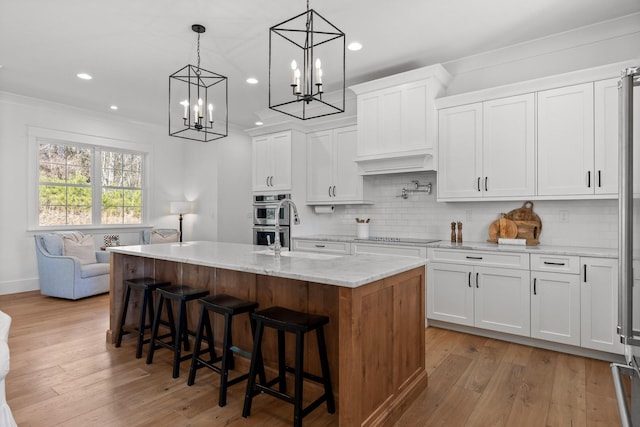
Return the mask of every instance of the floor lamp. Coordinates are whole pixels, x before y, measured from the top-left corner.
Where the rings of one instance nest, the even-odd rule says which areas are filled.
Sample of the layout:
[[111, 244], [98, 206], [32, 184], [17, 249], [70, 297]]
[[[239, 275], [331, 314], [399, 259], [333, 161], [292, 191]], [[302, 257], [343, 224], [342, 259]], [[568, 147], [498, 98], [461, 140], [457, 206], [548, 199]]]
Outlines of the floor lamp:
[[194, 211], [194, 204], [191, 202], [178, 201], [176, 202], [170, 202], [170, 214], [179, 214], [179, 242], [183, 242], [183, 233], [182, 231], [183, 215], [195, 212]]

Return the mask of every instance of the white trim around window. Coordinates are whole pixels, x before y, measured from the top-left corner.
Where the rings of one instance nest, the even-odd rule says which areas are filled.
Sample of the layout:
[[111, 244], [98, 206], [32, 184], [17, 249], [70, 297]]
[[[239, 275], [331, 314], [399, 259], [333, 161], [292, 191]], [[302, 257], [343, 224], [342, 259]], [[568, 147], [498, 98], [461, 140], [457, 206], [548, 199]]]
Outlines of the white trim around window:
[[[28, 231], [75, 229], [79, 230], [136, 230], [148, 228], [149, 218], [149, 208], [151, 204], [149, 187], [150, 177], [150, 171], [153, 166], [153, 145], [111, 138], [36, 127], [27, 126], [28, 146], [28, 179], [27, 186], [28, 204], [27, 208], [28, 218]], [[144, 155], [143, 180], [143, 195], [142, 224], [101, 224], [95, 222], [96, 217], [94, 213], [94, 223], [90, 225], [67, 225], [45, 226], [39, 225], [39, 203], [38, 199], [39, 177], [39, 144], [48, 143], [74, 145], [134, 152]], [[99, 175], [99, 171], [92, 171], [94, 183]], [[94, 206], [96, 197], [94, 193]]]

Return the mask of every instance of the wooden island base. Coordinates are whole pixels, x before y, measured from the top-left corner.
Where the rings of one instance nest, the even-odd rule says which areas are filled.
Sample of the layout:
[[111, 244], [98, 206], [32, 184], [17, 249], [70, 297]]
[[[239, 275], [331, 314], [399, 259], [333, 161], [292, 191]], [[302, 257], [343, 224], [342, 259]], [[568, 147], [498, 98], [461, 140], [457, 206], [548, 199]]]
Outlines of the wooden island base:
[[[425, 267], [418, 267], [378, 281], [351, 288], [297, 280], [117, 253], [111, 253], [110, 329], [107, 333], [107, 340], [114, 345], [123, 297], [123, 280], [137, 277], [152, 276], [157, 279], [209, 290], [211, 294], [225, 293], [240, 298], [256, 301], [264, 308], [276, 305], [296, 310], [330, 316], [330, 322], [325, 328], [330, 368], [337, 408], [336, 421], [339, 426], [368, 426], [391, 425], [426, 386], [424, 321], [425, 315]], [[248, 319], [239, 319], [234, 324], [233, 337], [234, 345], [247, 350], [251, 350], [252, 340]], [[305, 370], [318, 375], [320, 371], [315, 338], [312, 334], [305, 342]], [[276, 333], [268, 330], [264, 335], [263, 352], [267, 367], [275, 367]], [[132, 295], [126, 323], [136, 324], [140, 301], [137, 295]], [[188, 311], [190, 329], [195, 330], [199, 307], [195, 303]], [[294, 339], [287, 337], [287, 364], [293, 366]], [[323, 404], [317, 411], [327, 410]], [[215, 335], [221, 337], [220, 330], [216, 330]], [[186, 377], [184, 364], [182, 376]], [[217, 329], [220, 322], [214, 322]]]

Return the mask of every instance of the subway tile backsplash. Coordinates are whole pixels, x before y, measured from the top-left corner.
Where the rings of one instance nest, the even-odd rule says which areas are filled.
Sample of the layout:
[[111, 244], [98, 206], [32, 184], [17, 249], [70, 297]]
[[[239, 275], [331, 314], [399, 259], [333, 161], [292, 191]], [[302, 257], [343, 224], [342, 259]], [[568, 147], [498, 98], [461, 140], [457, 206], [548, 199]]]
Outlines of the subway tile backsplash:
[[[370, 236], [396, 236], [401, 237], [450, 239], [452, 221], [463, 221], [463, 238], [467, 241], [483, 241], [488, 239], [488, 227], [500, 214], [521, 207], [524, 201], [474, 202], [436, 203], [437, 176], [434, 172], [364, 176], [365, 198], [372, 201], [373, 205], [336, 206], [335, 213], [328, 215], [314, 215], [314, 232], [320, 234], [356, 235], [356, 217], [370, 218]], [[617, 248], [618, 200], [557, 200], [552, 201], [534, 201], [534, 210], [541, 219], [543, 225], [540, 240], [541, 244]], [[432, 183], [432, 194], [419, 192], [409, 193], [407, 199], [400, 198], [402, 187], [414, 188], [413, 180], [417, 180], [422, 184]], [[640, 204], [637, 200], [633, 205], [637, 213], [634, 228], [640, 231]], [[634, 233], [636, 248], [640, 243], [636, 237], [640, 233]]]

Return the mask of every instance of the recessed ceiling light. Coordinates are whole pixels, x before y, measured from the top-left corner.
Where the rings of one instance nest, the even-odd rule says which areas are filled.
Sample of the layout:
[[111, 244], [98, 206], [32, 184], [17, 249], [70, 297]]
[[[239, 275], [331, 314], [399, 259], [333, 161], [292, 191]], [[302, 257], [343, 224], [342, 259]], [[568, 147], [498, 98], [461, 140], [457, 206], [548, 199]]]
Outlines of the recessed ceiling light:
[[247, 78], [246, 82], [249, 84], [250, 84], [254, 85], [258, 83], [258, 80], [256, 78], [250, 77], [251, 78]]
[[259, 126], [263, 125], [263, 122], [259, 121], [257, 121], [256, 120], [255, 125]]
[[86, 73], [79, 73], [78, 72], [77, 77], [84, 80], [91, 80], [92, 78], [92, 76]]
[[114, 105], [111, 105], [110, 108], [112, 110], [118, 110], [118, 106]]
[[362, 49], [362, 44], [358, 42], [354, 41], [355, 42], [351, 42], [348, 46], [348, 49], [352, 51], [357, 51], [361, 49]]

